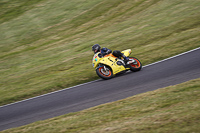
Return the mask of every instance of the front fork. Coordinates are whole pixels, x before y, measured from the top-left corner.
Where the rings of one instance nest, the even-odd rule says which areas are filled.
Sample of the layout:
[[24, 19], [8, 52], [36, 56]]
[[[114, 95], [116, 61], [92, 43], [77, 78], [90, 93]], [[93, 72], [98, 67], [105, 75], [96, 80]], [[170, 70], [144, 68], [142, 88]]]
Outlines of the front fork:
[[109, 71], [109, 70], [104, 64], [104, 69], [105, 71]]
[[109, 70], [105, 65], [100, 65], [95, 69], [100, 69], [98, 68], [103, 67], [103, 71], [101, 68], [102, 71], [100, 71], [106, 75], [105, 73], [110, 71]]

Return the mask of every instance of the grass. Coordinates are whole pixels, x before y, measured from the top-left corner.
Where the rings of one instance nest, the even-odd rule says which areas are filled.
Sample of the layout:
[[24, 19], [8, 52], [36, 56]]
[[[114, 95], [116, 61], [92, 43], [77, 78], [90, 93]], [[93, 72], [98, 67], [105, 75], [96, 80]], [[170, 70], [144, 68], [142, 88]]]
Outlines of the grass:
[[199, 114], [200, 106], [199, 102], [200, 98], [200, 78], [193, 80], [177, 85], [168, 87], [145, 93], [130, 97], [129, 98], [106, 104], [94, 107], [86, 110], [57, 117], [43, 121], [36, 122], [25, 126], [20, 127], [2, 131], [2, 133], [36, 133], [40, 132], [45, 133], [69, 133], [73, 132], [82, 133], [123, 133], [131, 133], [135, 132], [140, 133], [160, 133], [158, 132], [167, 133], [171, 132], [176, 133], [186, 133], [191, 132], [195, 133], [199, 132], [200, 116]]
[[0, 2], [0, 30], [1, 32], [0, 41], [0, 105], [3, 105], [42, 94], [61, 89], [82, 83], [93, 80], [98, 78], [91, 64], [93, 54], [91, 50], [92, 45], [98, 43], [103, 47], [107, 47], [114, 50], [122, 50], [131, 48], [133, 52], [131, 56], [134, 56], [140, 59], [144, 65], [190, 50], [195, 48], [200, 47], [200, 0], [147, 0], [139, 0], [135, 1], [131, 0], [97, 0], [93, 1], [77, 0], [71, 1], [61, 0], [57, 1], [53, 0], [34, 0], [30, 1], [8, 0], [4, 0]]

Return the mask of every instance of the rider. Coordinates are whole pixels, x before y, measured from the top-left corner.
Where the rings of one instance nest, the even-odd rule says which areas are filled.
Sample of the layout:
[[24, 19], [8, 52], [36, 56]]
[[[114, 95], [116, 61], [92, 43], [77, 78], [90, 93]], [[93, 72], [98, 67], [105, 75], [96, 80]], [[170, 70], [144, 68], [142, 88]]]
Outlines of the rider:
[[[108, 54], [112, 53], [112, 50], [109, 49], [104, 47], [104, 48], [101, 49], [100, 45], [98, 44], [96, 44], [92, 46], [92, 51], [94, 51], [95, 55], [98, 51], [99, 52], [103, 55], [101, 56], [104, 56]], [[124, 55], [124, 54], [117, 50], [115, 50], [114, 52], [113, 50], [113, 55], [120, 59], [121, 59], [122, 56], [123, 58], [125, 63], [127, 63], [129, 59], [129, 58]]]

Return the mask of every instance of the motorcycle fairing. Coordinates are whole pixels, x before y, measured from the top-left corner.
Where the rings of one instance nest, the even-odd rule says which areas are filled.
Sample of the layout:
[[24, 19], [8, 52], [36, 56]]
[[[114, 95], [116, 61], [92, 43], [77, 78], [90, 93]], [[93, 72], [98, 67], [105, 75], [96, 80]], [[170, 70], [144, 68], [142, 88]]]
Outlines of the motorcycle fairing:
[[99, 63], [106, 65], [110, 67], [111, 67], [111, 68], [113, 72], [113, 74], [115, 74], [122, 71], [126, 70], [126, 69], [123, 65], [119, 65], [117, 64], [118, 58], [116, 61], [116, 58], [112, 57], [105, 57], [101, 60], [100, 61]]
[[[111, 67], [111, 68], [113, 72], [113, 74], [116, 74], [122, 71], [128, 70], [130, 68], [125, 68], [124, 65], [118, 65], [117, 61], [118, 62], [122, 60], [120, 59], [119, 59], [111, 54], [107, 55], [102, 58], [101, 59], [101, 55], [99, 51], [98, 53], [96, 53], [93, 57], [93, 67], [96, 68], [98, 67], [98, 64], [103, 64], [108, 66]], [[129, 56], [131, 53], [132, 52], [131, 49], [128, 49], [121, 52], [126, 56]]]
[[128, 57], [131, 53], [133, 51], [130, 49], [128, 49], [121, 52], [122, 53], [126, 56]]

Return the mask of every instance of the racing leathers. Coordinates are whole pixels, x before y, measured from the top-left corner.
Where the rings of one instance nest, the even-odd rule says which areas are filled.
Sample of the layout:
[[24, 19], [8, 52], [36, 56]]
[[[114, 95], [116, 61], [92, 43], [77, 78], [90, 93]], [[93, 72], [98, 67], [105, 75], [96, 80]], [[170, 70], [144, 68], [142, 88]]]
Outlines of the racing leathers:
[[[113, 53], [114, 56], [120, 59], [121, 59], [122, 56], [126, 64], [128, 62], [129, 58], [127, 57], [122, 53], [118, 50], [114, 50]], [[104, 49], [103, 47], [100, 51], [103, 57], [104, 56], [108, 54], [112, 53], [112, 50], [109, 49], [104, 47]]]

